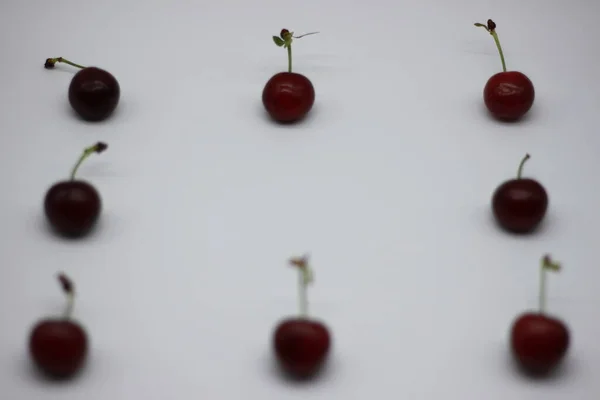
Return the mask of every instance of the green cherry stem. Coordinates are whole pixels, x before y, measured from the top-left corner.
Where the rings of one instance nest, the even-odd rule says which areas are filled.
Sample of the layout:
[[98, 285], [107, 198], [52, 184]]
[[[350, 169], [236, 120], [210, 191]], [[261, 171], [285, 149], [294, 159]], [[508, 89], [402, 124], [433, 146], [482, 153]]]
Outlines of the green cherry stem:
[[67, 64], [77, 68], [82, 69], [86, 68], [87, 67], [72, 62], [62, 57], [59, 57], [55, 58], [50, 58], [46, 59], [44, 66], [45, 68], [49, 69], [54, 68], [56, 63], [58, 62]]
[[558, 263], [553, 261], [552, 260], [549, 255], [545, 255], [542, 259], [541, 265], [540, 278], [539, 301], [539, 311], [541, 314], [545, 313], [546, 307], [546, 272], [549, 270], [553, 272], [559, 272], [562, 266]]
[[290, 264], [295, 267], [299, 269], [298, 291], [299, 313], [301, 318], [308, 318], [308, 304], [307, 289], [308, 285], [313, 282], [313, 273], [308, 263], [308, 256], [306, 255], [301, 257], [291, 259]]
[[517, 179], [521, 179], [524, 166], [524, 165], [526, 162], [530, 157], [530, 155], [528, 154], [526, 154], [520, 163], [518, 168], [517, 175]]
[[104, 151], [108, 148], [108, 145], [102, 142], [99, 142], [94, 145], [84, 149], [83, 153], [78, 160], [72, 170], [71, 175], [71, 180], [75, 180], [76, 173], [78, 169], [85, 159], [87, 159], [91, 154], [96, 153], [100, 153]]
[[487, 24], [488, 25], [486, 25], [479, 23], [475, 23], [474, 25], [478, 27], [482, 27], [488, 31], [492, 36], [496, 44], [501, 60], [502, 64], [503, 72], [507, 71], [505, 60], [502, 48], [497, 34], [495, 28], [496, 28], [496, 24], [490, 19], [488, 19]]
[[320, 33], [318, 32], [312, 32], [308, 33], [298, 36], [294, 36], [294, 33], [286, 29], [282, 29], [279, 36], [273, 36], [273, 40], [277, 46], [287, 48], [288, 64], [288, 72], [291, 73], [292, 71], [292, 49], [291, 44], [292, 46], [293, 39], [298, 39], [310, 35]]
[[64, 319], [70, 319], [72, 315], [74, 307], [74, 303], [75, 293], [74, 286], [71, 280], [65, 275], [65, 274], [61, 273], [58, 275], [58, 279], [67, 298], [67, 303], [64, 314]]
[[288, 63], [288, 72], [291, 73], [292, 71], [292, 54], [291, 39], [289, 43], [286, 47], [287, 47]]

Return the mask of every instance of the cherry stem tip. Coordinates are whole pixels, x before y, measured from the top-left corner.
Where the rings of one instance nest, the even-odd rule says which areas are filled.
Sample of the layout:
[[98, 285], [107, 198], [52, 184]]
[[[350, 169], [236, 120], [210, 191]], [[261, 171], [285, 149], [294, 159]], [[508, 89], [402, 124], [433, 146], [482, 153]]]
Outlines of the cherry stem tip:
[[550, 255], [545, 255], [542, 260], [542, 266], [543, 268], [554, 272], [558, 272], [560, 271], [562, 267], [560, 263], [556, 262], [551, 259]]
[[105, 151], [108, 147], [107, 143], [101, 142], [97, 142], [95, 145], [85, 148], [82, 154], [76, 163], [71, 172], [71, 179], [74, 180], [78, 169], [85, 159], [89, 157], [92, 153], [101, 153]]
[[488, 31], [492, 36], [496, 44], [501, 60], [503, 71], [505, 72], [507, 71], [506, 64], [502, 48], [497, 34], [495, 30], [496, 29], [496, 25], [494, 21], [488, 18], [487, 25], [480, 23], [473, 24], [477, 27], [482, 27]]
[[540, 278], [539, 301], [539, 311], [541, 314], [545, 313], [547, 300], [546, 297], [546, 271], [558, 272], [561, 268], [561, 265], [551, 259], [550, 255], [545, 255], [542, 259], [541, 265]]
[[60, 284], [64, 292], [68, 295], [72, 295], [74, 292], [74, 287], [72, 282], [64, 273], [60, 273], [57, 278], [58, 278]]
[[87, 67], [72, 62], [62, 57], [57, 57], [55, 58], [47, 58], [45, 62], [44, 66], [46, 69], [50, 69], [54, 68], [56, 63], [64, 63], [80, 69], [83, 69]]

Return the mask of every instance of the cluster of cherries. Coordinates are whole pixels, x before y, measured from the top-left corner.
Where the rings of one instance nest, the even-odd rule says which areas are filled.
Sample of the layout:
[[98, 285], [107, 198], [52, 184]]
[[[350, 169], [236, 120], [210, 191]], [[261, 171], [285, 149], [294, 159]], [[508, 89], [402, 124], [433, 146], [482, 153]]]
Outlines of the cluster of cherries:
[[[282, 370], [296, 378], [308, 378], [315, 375], [326, 364], [332, 341], [329, 328], [322, 322], [308, 316], [307, 286], [314, 280], [307, 256], [290, 259], [290, 264], [299, 271], [299, 315], [285, 319], [276, 326], [273, 336], [273, 349]], [[525, 371], [535, 374], [548, 374], [561, 362], [569, 348], [570, 336], [567, 326], [560, 320], [545, 314], [546, 272], [560, 270], [559, 264], [544, 255], [541, 266], [539, 311], [523, 313], [514, 322], [511, 329], [511, 348], [516, 360]], [[30, 337], [30, 353], [36, 365], [49, 376], [57, 378], [71, 377], [84, 365], [88, 352], [88, 336], [85, 329], [71, 318], [75, 294], [74, 285], [66, 275], [60, 274], [58, 278], [68, 299], [67, 308], [62, 318], [45, 319], [35, 324]], [[93, 153], [100, 153], [107, 149], [107, 144], [100, 142], [86, 149], [73, 168], [70, 179], [55, 183], [47, 192], [44, 204], [45, 214], [50, 225], [60, 234], [70, 237], [81, 237], [87, 235], [95, 225], [101, 212], [101, 198], [94, 186], [75, 177], [80, 164]], [[548, 195], [543, 185], [533, 179], [522, 177], [523, 166], [530, 157], [528, 153], [520, 163], [516, 178], [503, 182], [492, 195], [492, 211], [498, 224], [507, 231], [521, 234], [532, 233], [544, 219], [548, 206]], [[274, 121], [291, 124], [304, 118], [312, 108], [315, 100], [315, 90], [310, 80], [304, 75], [292, 72], [292, 40], [311, 34], [297, 36], [284, 28], [278, 36], [273, 36], [274, 44], [287, 50], [289, 71], [276, 74], [266, 83], [262, 95], [263, 106]], [[112, 74], [95, 67], [83, 67], [60, 57], [46, 60], [45, 68], [54, 68], [58, 61], [81, 69], [72, 79], [68, 93], [70, 105], [84, 120], [100, 121], [109, 117], [118, 105], [121, 88]], [[501, 120], [517, 120], [528, 112], [534, 101], [533, 83], [521, 72], [507, 71], [503, 54], [492, 19], [486, 25], [477, 23], [476, 26], [485, 28], [494, 38], [501, 58], [503, 71], [491, 77], [484, 88], [484, 101], [491, 114]]]

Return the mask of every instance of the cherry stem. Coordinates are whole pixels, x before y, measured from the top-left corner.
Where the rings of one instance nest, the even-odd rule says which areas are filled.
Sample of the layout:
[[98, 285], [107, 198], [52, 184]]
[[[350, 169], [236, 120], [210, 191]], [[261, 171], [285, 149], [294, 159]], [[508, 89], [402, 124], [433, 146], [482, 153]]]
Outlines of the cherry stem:
[[74, 286], [71, 280], [65, 275], [65, 274], [61, 273], [58, 275], [58, 279], [67, 298], [67, 303], [64, 314], [64, 319], [70, 319], [73, 312], [74, 306], [74, 299], [75, 295]]
[[482, 27], [488, 31], [492, 36], [493, 37], [497, 47], [501, 60], [502, 64], [503, 72], [507, 71], [505, 60], [502, 48], [497, 34], [495, 28], [496, 28], [496, 24], [490, 19], [489, 19], [486, 25], [479, 23], [475, 23], [475, 26], [480, 27]]
[[287, 49], [288, 61], [288, 72], [291, 73], [292, 71], [292, 50], [291, 46], [294, 38], [295, 39], [303, 38], [302, 37], [319, 33], [320, 32], [312, 32], [308, 33], [298, 36], [294, 36], [294, 33], [287, 30], [288, 29], [283, 29], [280, 34], [280, 37], [283, 41], [283, 46]]
[[75, 180], [76, 173], [78, 169], [85, 159], [89, 157], [92, 153], [100, 153], [107, 149], [108, 145], [102, 142], [99, 142], [94, 145], [84, 149], [84, 151], [73, 168], [71, 174], [71, 180]]
[[517, 179], [521, 179], [524, 166], [524, 165], [526, 162], [530, 157], [530, 155], [528, 154], [526, 154], [520, 163], [519, 166], [517, 173]]
[[44, 67], [49, 69], [54, 68], [55, 64], [58, 62], [67, 64], [77, 68], [82, 69], [86, 68], [87, 67], [72, 62], [62, 57], [59, 57], [55, 58], [50, 58], [46, 59]]
[[299, 313], [302, 318], [308, 318], [308, 307], [307, 288], [309, 284], [313, 282], [313, 274], [311, 269], [308, 264], [308, 256], [306, 255], [301, 257], [291, 259], [290, 262], [291, 265], [299, 269], [299, 285], [298, 289]]
[[541, 314], [545, 313], [546, 305], [546, 271], [549, 270], [553, 272], [559, 272], [562, 266], [558, 263], [553, 261], [552, 260], [549, 255], [545, 255], [542, 259], [541, 266], [540, 279], [539, 302], [539, 311]]

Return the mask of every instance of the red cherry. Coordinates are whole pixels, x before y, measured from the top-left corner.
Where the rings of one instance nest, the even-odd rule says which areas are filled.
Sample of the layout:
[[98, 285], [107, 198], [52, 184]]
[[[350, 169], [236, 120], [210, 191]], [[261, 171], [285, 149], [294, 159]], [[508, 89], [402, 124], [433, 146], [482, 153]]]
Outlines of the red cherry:
[[508, 180], [501, 184], [495, 191], [492, 198], [492, 209], [496, 220], [501, 227], [508, 231], [516, 233], [527, 233], [532, 231], [539, 226], [546, 214], [549, 202], [548, 194], [544, 187], [536, 180], [527, 178], [521, 178], [522, 169], [525, 162], [531, 157], [527, 154], [521, 162], [517, 176], [517, 179]]
[[519, 363], [526, 371], [535, 375], [546, 374], [558, 366], [563, 359], [568, 350], [570, 339], [569, 331], [566, 325], [558, 319], [553, 318], [537, 313], [525, 313], [515, 320], [511, 332], [511, 344], [513, 352]]
[[80, 237], [86, 235], [95, 225], [100, 215], [102, 203], [101, 198], [98, 192], [90, 183], [75, 179], [77, 169], [86, 158], [93, 153], [99, 153], [105, 150], [108, 146], [104, 143], [100, 142], [95, 145], [85, 149], [82, 155], [73, 169], [70, 180], [62, 181], [56, 183], [49, 188], [44, 199], [44, 211], [47, 219], [50, 225], [56, 232], [69, 237]]
[[290, 318], [281, 322], [277, 327], [274, 334], [273, 341], [274, 350], [281, 366], [289, 375], [299, 378], [307, 378], [316, 374], [321, 368], [326, 360], [329, 350], [331, 341], [328, 328], [323, 324], [319, 322], [311, 320], [299, 318]]
[[66, 181], [58, 182], [51, 186], [45, 195], [44, 206], [45, 214], [51, 226], [60, 234], [70, 237], [78, 237], [86, 235], [95, 225], [99, 217], [101, 210], [101, 198], [97, 190], [89, 182], [78, 181]]
[[561, 320], [545, 315], [546, 301], [546, 271], [558, 272], [561, 268], [560, 264], [552, 261], [549, 255], [542, 258], [540, 279], [539, 298], [539, 313], [529, 312], [520, 315], [513, 323], [511, 330], [510, 342], [512, 353], [520, 367], [525, 371], [534, 375], [544, 375], [556, 368], [566, 355], [570, 344], [570, 334], [568, 328]]
[[516, 71], [507, 71], [504, 55], [495, 29], [496, 25], [491, 19], [487, 21], [487, 25], [476, 23], [475, 26], [482, 27], [488, 31], [494, 39], [501, 59], [503, 71], [492, 76], [487, 82], [484, 89], [483, 94], [485, 104], [492, 115], [499, 119], [509, 121], [514, 121], [524, 116], [532, 107], [535, 97], [535, 92], [533, 84], [529, 78], [523, 73]]
[[327, 361], [331, 345], [331, 336], [329, 330], [324, 323], [308, 318], [307, 286], [313, 281], [312, 271], [308, 265], [308, 256], [293, 258], [289, 262], [299, 270], [299, 295], [300, 317], [283, 319], [276, 327], [273, 334], [273, 349], [279, 364], [283, 371], [294, 378], [303, 379], [310, 378], [318, 373]]
[[488, 109], [496, 118], [509, 121], [513, 121], [519, 119], [529, 111], [533, 104], [535, 96], [535, 92], [533, 84], [529, 78], [521, 72], [513, 71], [497, 73], [490, 78], [484, 88], [484, 98], [485, 104]]
[[294, 36], [294, 33], [286, 29], [282, 29], [279, 36], [273, 36], [273, 41], [277, 46], [287, 48], [288, 60], [288, 71], [279, 73], [270, 78], [263, 89], [262, 100], [264, 106], [266, 110], [273, 119], [282, 123], [288, 123], [295, 122], [305, 117], [308, 112], [312, 109], [315, 99], [315, 91], [312, 82], [304, 75], [292, 72], [292, 43], [294, 38], [300, 38], [304, 36], [317, 33], [317, 32], [308, 33], [300, 36]]
[[302, 74], [286, 72], [282, 72], [273, 76], [267, 83], [264, 88], [262, 96], [263, 105], [272, 118], [279, 122], [294, 122], [304, 118], [313, 106], [315, 98], [315, 90], [310, 80]]
[[87, 354], [88, 342], [87, 335], [83, 328], [78, 324], [68, 320], [62, 319], [46, 319], [37, 323], [31, 333], [29, 345], [31, 355], [36, 365], [44, 372], [48, 375], [57, 378], [67, 378], [75, 374], [83, 365]]
[[84, 364], [88, 353], [88, 335], [81, 325], [71, 320], [71, 316], [74, 302], [74, 291], [72, 282], [65, 275], [61, 274], [59, 280], [68, 299], [67, 307], [63, 318], [50, 318], [42, 320], [33, 327], [29, 340], [29, 352], [34, 363], [39, 369], [50, 377], [64, 379], [72, 376], [79, 371]]
[[85, 67], [74, 63], [61, 57], [56, 58], [50, 58], [46, 60], [45, 68], [52, 69], [58, 61], [81, 69], [72, 79], [69, 87], [68, 94], [69, 101], [73, 109], [84, 119], [88, 121], [100, 121], [106, 119], [113, 113], [117, 106], [120, 98], [120, 85], [114, 76], [105, 70], [95, 67]]
[[120, 87], [118, 82], [114, 76], [108, 72], [102, 69], [94, 67], [88, 67], [79, 71], [72, 79], [69, 88], [68, 95], [69, 101], [73, 109], [84, 119], [90, 121], [100, 121], [106, 119], [113, 113], [117, 106], [120, 98]]

